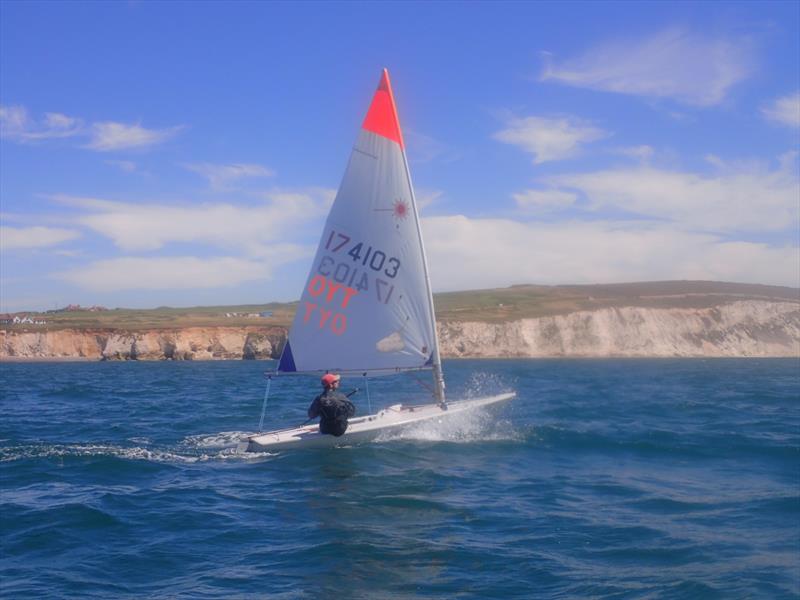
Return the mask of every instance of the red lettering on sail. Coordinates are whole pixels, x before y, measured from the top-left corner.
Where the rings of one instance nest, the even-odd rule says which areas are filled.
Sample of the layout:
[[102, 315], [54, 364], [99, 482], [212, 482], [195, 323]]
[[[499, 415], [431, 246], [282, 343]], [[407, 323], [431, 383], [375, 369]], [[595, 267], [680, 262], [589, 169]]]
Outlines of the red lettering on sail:
[[350, 287], [346, 287], [344, 291], [345, 296], [342, 302], [341, 308], [343, 309], [347, 308], [347, 306], [351, 298], [358, 293], [357, 290]]
[[320, 315], [319, 328], [323, 328], [330, 317], [333, 311], [331, 310], [320, 307]]
[[343, 287], [343, 284], [335, 282], [328, 278], [327, 283], [328, 288], [326, 300], [327, 302], [331, 302], [335, 294], [339, 289]]
[[317, 306], [316, 304], [308, 302], [305, 302], [305, 307], [304, 322], [308, 322], [314, 310]]
[[326, 282], [326, 278], [320, 275], [315, 275], [309, 283], [308, 292], [314, 297], [321, 295], [325, 290]]
[[331, 330], [334, 334], [338, 335], [342, 335], [345, 331], [347, 322], [346, 315], [340, 313], [336, 313], [333, 318], [331, 322]]
[[[339, 290], [343, 291], [344, 297], [341, 302], [341, 308], [346, 309], [351, 298], [359, 292], [355, 289], [319, 274], [313, 277], [309, 283], [308, 288], [308, 293], [313, 297], [318, 297], [325, 293], [325, 301], [329, 303], [333, 301]], [[304, 319], [307, 321], [308, 317]]]

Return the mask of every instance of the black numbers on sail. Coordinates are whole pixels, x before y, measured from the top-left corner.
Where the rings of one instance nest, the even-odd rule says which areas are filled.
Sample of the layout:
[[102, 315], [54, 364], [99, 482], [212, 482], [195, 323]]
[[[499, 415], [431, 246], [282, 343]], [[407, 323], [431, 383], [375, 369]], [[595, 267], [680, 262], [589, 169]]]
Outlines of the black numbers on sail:
[[394, 278], [397, 274], [398, 270], [400, 266], [400, 261], [393, 257], [388, 259], [389, 266], [384, 272], [388, 278]]
[[385, 253], [370, 246], [366, 246], [361, 242], [355, 243], [348, 251], [346, 248], [352, 238], [335, 230], [331, 230], [325, 245], [325, 249], [335, 253], [346, 249], [346, 253], [353, 261], [371, 269], [377, 272], [382, 272], [387, 278], [395, 278], [401, 265], [400, 260], [394, 257], [387, 257]]
[[325, 247], [333, 252], [337, 252], [345, 245], [350, 241], [350, 237], [340, 233], [337, 234], [333, 229], [330, 234]]
[[[360, 254], [363, 244], [362, 243], [357, 243], [347, 254], [352, 257], [353, 261], [357, 261], [361, 258]], [[368, 248], [368, 252], [371, 251], [371, 248]]]
[[376, 285], [376, 290], [379, 301], [387, 305], [392, 295], [394, 290], [394, 286], [383, 280], [378, 278], [375, 279]]
[[368, 291], [369, 287], [369, 281], [366, 273], [343, 262], [337, 263], [331, 256], [323, 256], [317, 269], [318, 273], [326, 277], [331, 277], [335, 282], [344, 284], [359, 291]]

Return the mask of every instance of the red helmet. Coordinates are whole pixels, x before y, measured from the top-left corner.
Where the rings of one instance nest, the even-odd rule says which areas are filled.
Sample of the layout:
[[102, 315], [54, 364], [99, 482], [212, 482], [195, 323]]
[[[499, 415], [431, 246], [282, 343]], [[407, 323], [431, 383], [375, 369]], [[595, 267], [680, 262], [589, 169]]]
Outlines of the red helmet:
[[330, 373], [326, 373], [328, 374], [323, 375], [321, 379], [323, 386], [327, 387], [331, 387], [334, 383], [340, 381], [340, 375]]

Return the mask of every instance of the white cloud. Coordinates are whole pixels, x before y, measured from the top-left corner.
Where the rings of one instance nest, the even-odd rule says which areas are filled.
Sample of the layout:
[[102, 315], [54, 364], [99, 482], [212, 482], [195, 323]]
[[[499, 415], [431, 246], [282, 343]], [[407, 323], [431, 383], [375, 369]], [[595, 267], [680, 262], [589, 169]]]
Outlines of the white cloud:
[[82, 122], [78, 119], [58, 113], [45, 113], [44, 118], [38, 122], [30, 118], [26, 109], [21, 106], [0, 106], [0, 134], [5, 138], [21, 142], [28, 142], [56, 138], [64, 138], [79, 135], [83, 132]]
[[[231, 204], [175, 205], [126, 203], [88, 197], [52, 196], [53, 200], [76, 209], [79, 213], [72, 221], [111, 239], [124, 253], [158, 250], [169, 244], [189, 243], [222, 248], [232, 251], [224, 256], [201, 257], [184, 255], [175, 257], [151, 256], [124, 256], [95, 261], [67, 271], [52, 274], [51, 278], [66, 281], [91, 292], [122, 292], [132, 290], [182, 290], [224, 288], [251, 281], [269, 280], [276, 267], [313, 256], [314, 246], [297, 242], [308, 223], [321, 220], [332, 202], [333, 190], [312, 189], [299, 192], [277, 190], [267, 194], [263, 203], [252, 206], [239, 206]], [[314, 227], [315, 242], [319, 228]]]
[[707, 154], [703, 159], [711, 165], [719, 169], [726, 169], [726, 162], [720, 157], [714, 154]]
[[450, 163], [460, 158], [460, 154], [455, 149], [432, 137], [407, 128], [404, 132], [405, 144], [410, 161], [414, 163], [427, 163], [435, 161]]
[[28, 123], [28, 117], [26, 109], [20, 106], [4, 106], [0, 105], [0, 126], [4, 136], [10, 133], [20, 132], [25, 130]]
[[[6, 279], [0, 281], [0, 312], [25, 312], [34, 310], [38, 310], [42, 311], [54, 308], [58, 306], [57, 297], [51, 289], [44, 293], [27, 290], [28, 285], [17, 281], [12, 282]], [[8, 290], [13, 290], [14, 296], [8, 296]]]
[[236, 248], [252, 256], [271, 254], [275, 243], [290, 237], [296, 239], [306, 224], [320, 220], [327, 212], [334, 194], [331, 190], [313, 188], [300, 192], [274, 191], [266, 194], [264, 202], [250, 206], [237, 205], [226, 203], [208, 203], [196, 205], [172, 205], [116, 202], [100, 199], [60, 195], [51, 197], [57, 201], [83, 210], [87, 213], [75, 217], [74, 221], [110, 239], [123, 251], [153, 251], [172, 243], [199, 243], [224, 248]]
[[654, 149], [648, 145], [639, 145], [639, 146], [612, 148], [612, 153], [617, 154], [631, 158], [643, 163], [648, 162], [654, 154]]
[[415, 191], [415, 198], [417, 206], [419, 212], [421, 212], [440, 200], [443, 195], [443, 192], [438, 190], [430, 190], [417, 188]]
[[719, 37], [715, 38], [693, 33], [677, 28], [671, 28], [645, 38], [610, 41], [589, 50], [581, 56], [558, 62], [547, 56], [547, 63], [541, 77], [545, 81], [554, 81], [577, 87], [656, 98], [671, 98], [690, 105], [709, 106], [721, 103], [733, 85], [746, 78], [754, 68], [750, 45], [746, 39], [729, 40]]
[[670, 223], [617, 221], [542, 223], [523, 223], [507, 219], [471, 219], [461, 215], [424, 218], [423, 227], [431, 268], [431, 278], [437, 290], [474, 289], [524, 283], [556, 284], [625, 282], [655, 280], [698, 279], [747, 282], [793, 286], [800, 286], [800, 249], [793, 247], [772, 248], [765, 244], [726, 241], [719, 236], [688, 232]]
[[222, 164], [197, 163], [193, 164], [184, 164], [184, 168], [199, 174], [208, 180], [212, 188], [217, 189], [226, 189], [229, 185], [238, 180], [243, 178], [264, 177], [271, 177], [275, 175], [274, 171], [266, 167], [255, 164]]
[[93, 292], [113, 292], [131, 290], [173, 290], [202, 289], [233, 286], [244, 282], [269, 279], [272, 266], [264, 261], [256, 261], [233, 257], [208, 258], [186, 257], [146, 258], [134, 257], [124, 257], [93, 262], [83, 267], [52, 275], [53, 278], [66, 281]]
[[67, 116], [60, 113], [45, 113], [45, 126], [51, 130], [64, 131], [68, 131], [76, 127], [80, 122], [78, 119]]
[[514, 145], [534, 155], [534, 164], [573, 157], [579, 153], [582, 145], [607, 137], [608, 133], [574, 117], [565, 116], [559, 117], [544, 117], [531, 116], [522, 118], [512, 118], [508, 120], [507, 128], [494, 134], [494, 139]]
[[137, 170], [137, 166], [135, 162], [126, 160], [106, 160], [105, 163], [120, 169], [121, 170], [128, 173], [132, 173]]
[[[441, 290], [472, 289], [524, 283], [599, 283], [649, 280], [702, 279], [800, 286], [800, 249], [795, 242], [781, 246], [742, 240], [742, 232], [797, 232], [799, 218], [800, 182], [797, 169], [797, 153], [789, 152], [779, 158], [777, 167], [770, 168], [757, 163], [728, 163], [716, 157], [706, 157], [716, 170], [710, 175], [657, 169], [646, 165], [581, 173], [564, 174], [542, 178], [545, 187], [512, 194], [519, 208], [530, 214], [544, 214], [552, 210], [576, 206], [579, 193], [589, 206], [582, 219], [521, 222], [509, 219], [474, 219], [463, 216], [433, 217], [422, 219], [434, 284]], [[647, 146], [630, 153], [645, 158], [652, 152]], [[607, 217], [627, 212], [625, 219]]]
[[24, 143], [48, 139], [74, 137], [88, 137], [90, 141], [82, 147], [98, 151], [109, 151], [133, 148], [143, 148], [161, 143], [173, 137], [185, 127], [179, 126], [162, 129], [147, 129], [138, 124], [127, 124], [116, 122], [96, 122], [86, 127], [81, 119], [54, 112], [45, 113], [43, 118], [38, 121], [30, 117], [25, 106], [0, 106], [0, 135], [5, 138]]
[[800, 92], [793, 93], [777, 99], [768, 105], [762, 108], [762, 114], [768, 119], [775, 122], [792, 127], [800, 127]]
[[577, 194], [561, 190], [551, 189], [531, 189], [523, 192], [512, 194], [512, 196], [516, 202], [519, 209], [535, 211], [547, 211], [567, 208], [572, 205], [577, 201]]
[[84, 250], [79, 250], [81, 249], [75, 250], [57, 249], [53, 251], [53, 254], [66, 257], [73, 258], [84, 256], [85, 254]]
[[153, 129], [147, 129], [138, 124], [131, 125], [115, 122], [97, 122], [92, 124], [90, 132], [90, 141], [85, 147], [94, 150], [103, 152], [134, 148], [141, 148], [159, 144], [175, 136], [184, 127], [178, 126], [159, 130]]
[[646, 166], [553, 176], [546, 179], [547, 183], [557, 187], [582, 191], [595, 209], [612, 207], [647, 217], [672, 220], [694, 230], [709, 231], [779, 231], [797, 227], [800, 185], [795, 164], [797, 155], [792, 154], [782, 157], [780, 169], [770, 170], [758, 165], [728, 166], [720, 161], [716, 163], [722, 170], [715, 175], [707, 176], [683, 172], [662, 170]]
[[67, 229], [38, 226], [22, 228], [17, 228], [2, 226], [0, 229], [0, 250], [43, 248], [56, 245], [80, 237], [80, 232]]

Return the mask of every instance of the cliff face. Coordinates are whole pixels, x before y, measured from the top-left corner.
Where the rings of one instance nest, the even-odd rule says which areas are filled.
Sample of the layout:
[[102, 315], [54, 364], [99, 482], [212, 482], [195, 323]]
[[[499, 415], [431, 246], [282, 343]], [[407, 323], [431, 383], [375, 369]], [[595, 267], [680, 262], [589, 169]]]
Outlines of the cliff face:
[[[642, 357], [701, 356], [707, 357], [768, 356], [800, 356], [800, 304], [749, 300], [702, 309], [622, 307], [570, 313], [566, 315], [526, 319], [497, 324], [477, 322], [448, 322], [439, 324], [441, 352], [446, 357], [593, 357], [616, 356]], [[281, 328], [249, 328], [209, 327], [135, 332], [88, 330], [30, 331], [0, 330], [0, 358], [82, 358], [100, 360], [164, 360], [261, 359], [278, 357], [287, 332]]]
[[265, 359], [278, 355], [286, 334], [282, 328], [259, 329], [214, 327], [210, 328], [188, 328], [180, 330], [159, 330], [139, 332], [121, 332], [77, 330], [30, 332], [0, 331], [0, 358], [82, 358], [102, 360], [198, 360], [221, 359]]
[[613, 356], [644, 357], [703, 356], [707, 357], [770, 356], [800, 356], [800, 305], [788, 302], [741, 301], [706, 309], [659, 309], [632, 307], [612, 308], [496, 324], [469, 322], [440, 325], [440, 348], [443, 355], [455, 357], [541, 357], [555, 356], [594, 357]]

